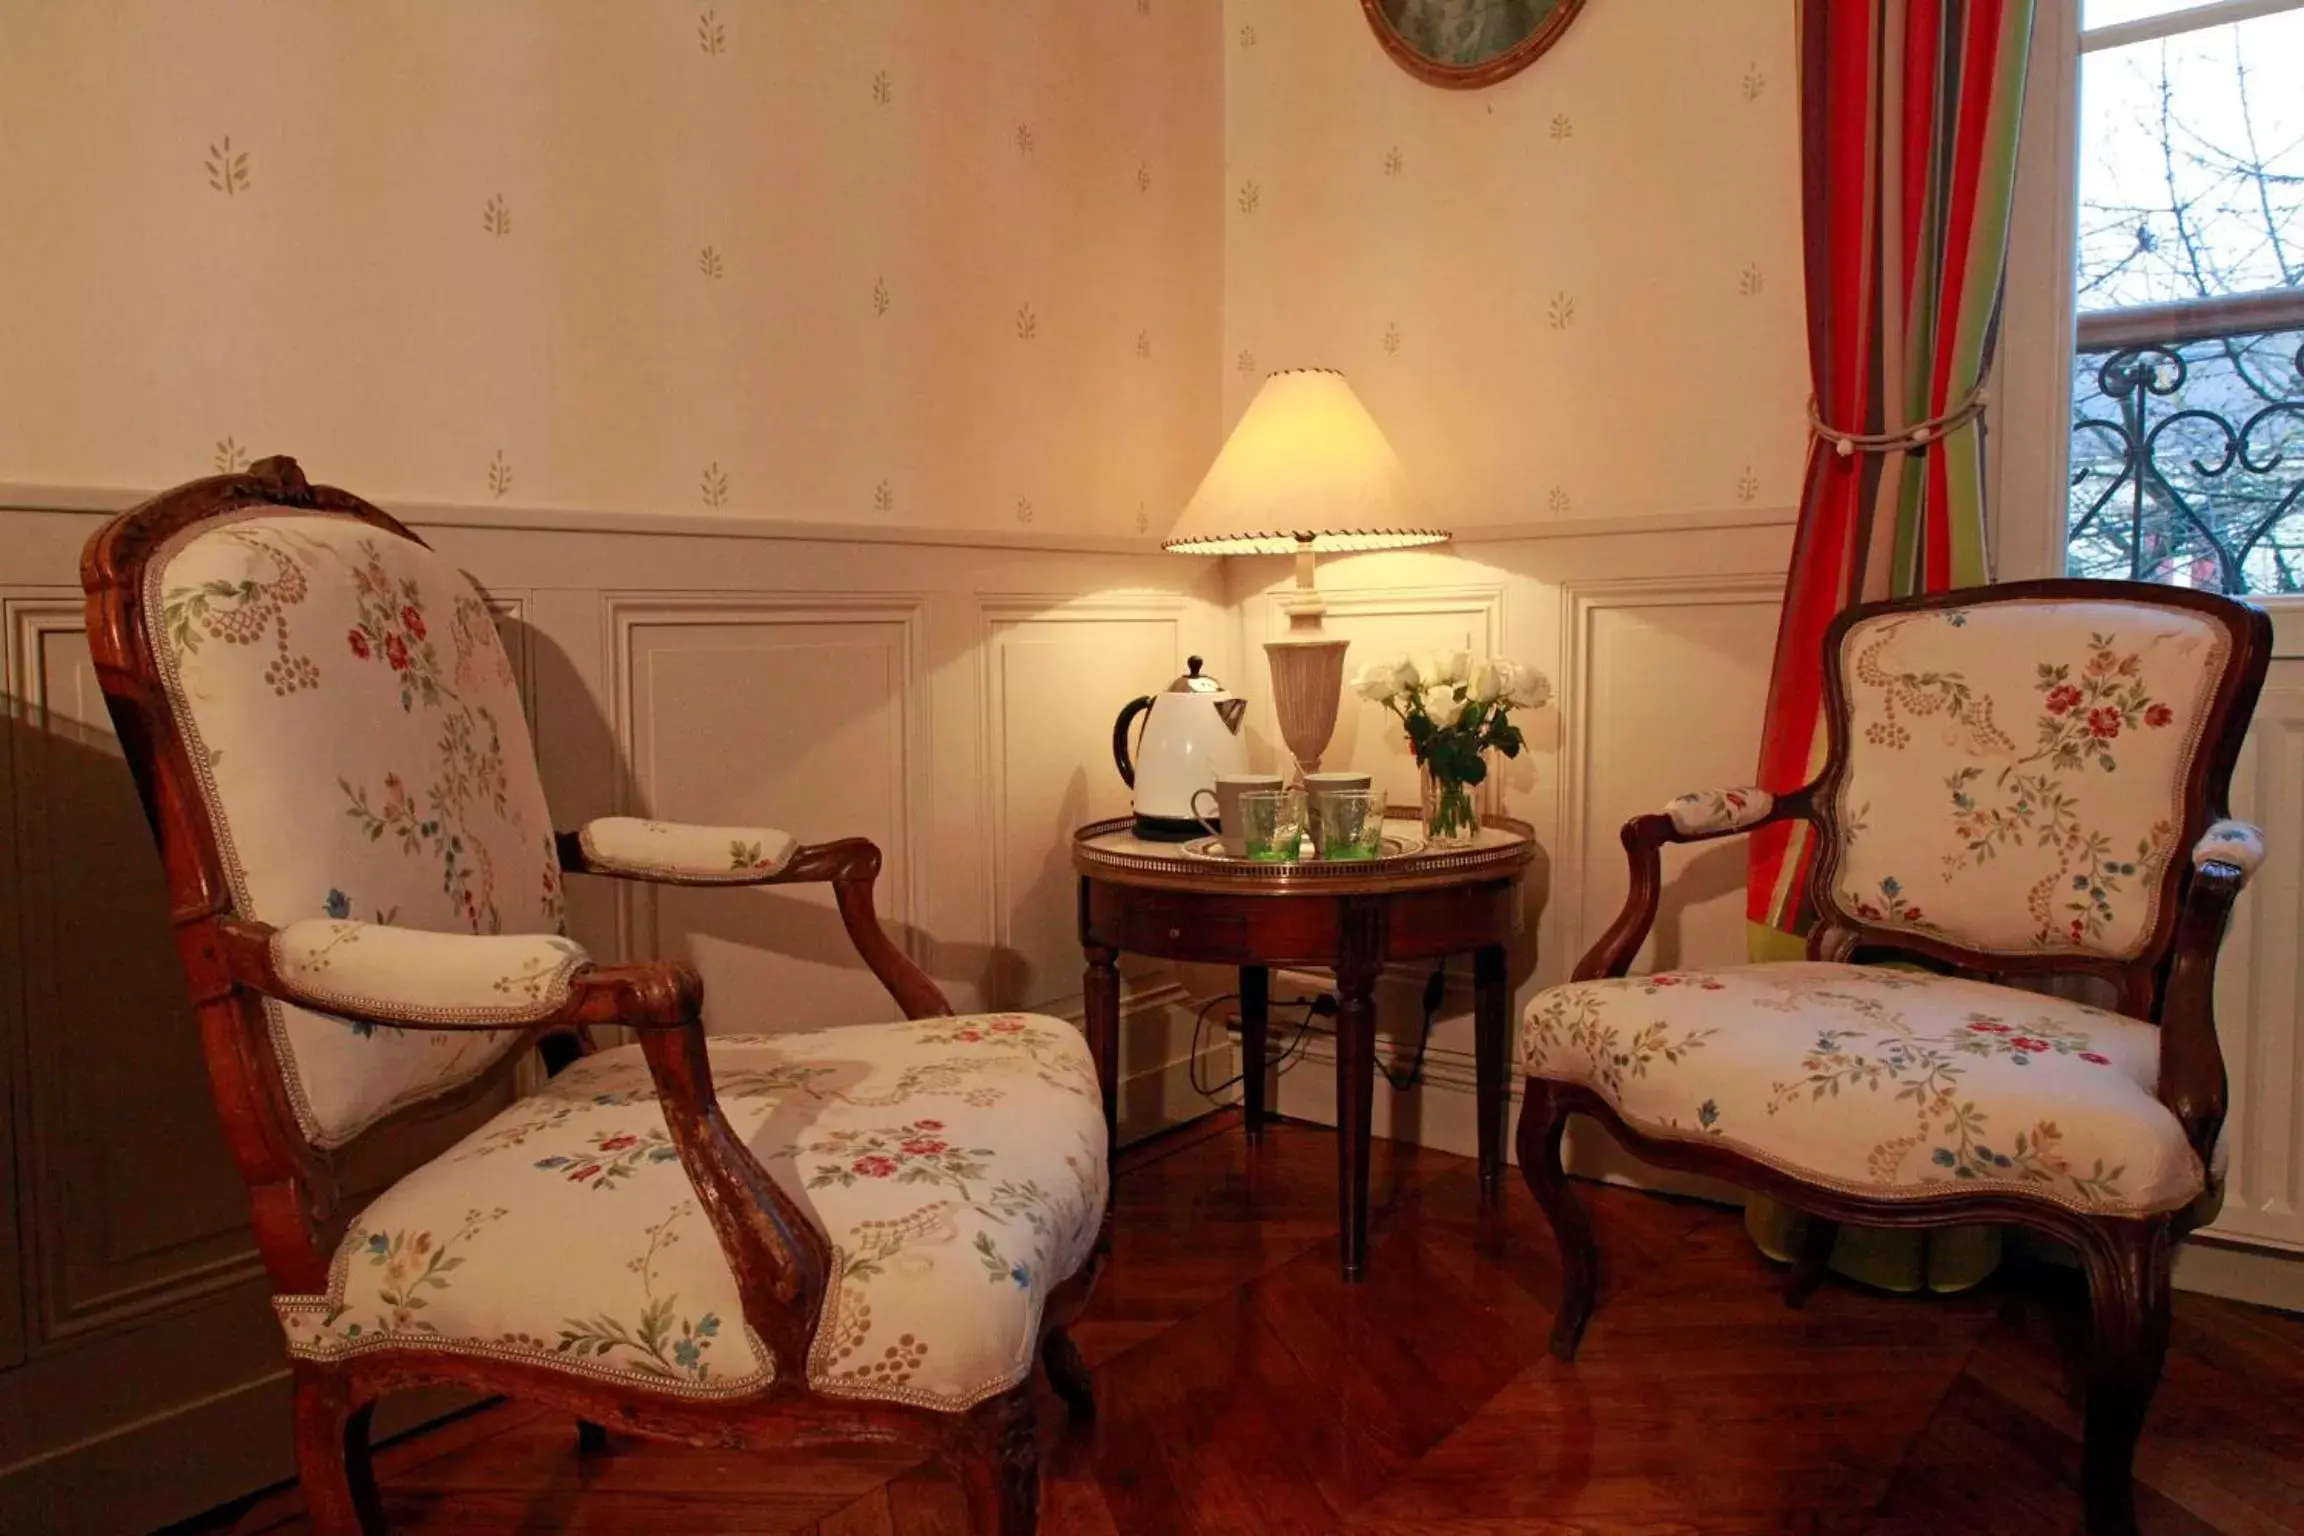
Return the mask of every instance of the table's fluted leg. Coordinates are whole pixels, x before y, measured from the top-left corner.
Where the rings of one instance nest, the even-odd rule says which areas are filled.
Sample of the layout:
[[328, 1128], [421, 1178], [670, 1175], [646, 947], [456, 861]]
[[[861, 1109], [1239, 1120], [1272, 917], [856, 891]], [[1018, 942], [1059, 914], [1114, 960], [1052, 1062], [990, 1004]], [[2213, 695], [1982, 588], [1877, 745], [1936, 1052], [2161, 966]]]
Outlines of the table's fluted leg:
[[1504, 1163], [1504, 1138], [1510, 1092], [1510, 994], [1504, 946], [1491, 944], [1475, 951], [1475, 1022], [1478, 1177], [1479, 1197], [1482, 1205], [1493, 1205], [1501, 1198]]
[[1259, 965], [1240, 967], [1239, 976], [1241, 1067], [1245, 1129], [1250, 1140], [1261, 1139], [1266, 1112], [1268, 1014], [1269, 1010], [1269, 968]]
[[1341, 1261], [1345, 1278], [1360, 1279], [1365, 1265], [1374, 1079], [1375, 986], [1384, 958], [1387, 940], [1386, 906], [1382, 898], [1347, 898], [1343, 904], [1339, 952], [1336, 964], [1339, 1009], [1336, 1029], [1337, 1111]]
[[1086, 964], [1083, 983], [1085, 1027], [1098, 1078], [1108, 1142], [1108, 1156], [1117, 1154], [1117, 1092], [1120, 989], [1117, 967], [1118, 950], [1094, 943], [1085, 943]]

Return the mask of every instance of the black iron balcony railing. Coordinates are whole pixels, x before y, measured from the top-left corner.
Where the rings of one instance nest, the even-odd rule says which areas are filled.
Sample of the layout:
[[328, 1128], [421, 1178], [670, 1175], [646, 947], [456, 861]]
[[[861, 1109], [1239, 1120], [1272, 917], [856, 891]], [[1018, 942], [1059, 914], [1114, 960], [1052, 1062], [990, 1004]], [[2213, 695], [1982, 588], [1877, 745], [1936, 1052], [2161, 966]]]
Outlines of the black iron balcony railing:
[[2070, 574], [2148, 580], [2237, 593], [2304, 593], [2304, 291], [2281, 292], [2081, 316], [2075, 359], [2067, 563]]

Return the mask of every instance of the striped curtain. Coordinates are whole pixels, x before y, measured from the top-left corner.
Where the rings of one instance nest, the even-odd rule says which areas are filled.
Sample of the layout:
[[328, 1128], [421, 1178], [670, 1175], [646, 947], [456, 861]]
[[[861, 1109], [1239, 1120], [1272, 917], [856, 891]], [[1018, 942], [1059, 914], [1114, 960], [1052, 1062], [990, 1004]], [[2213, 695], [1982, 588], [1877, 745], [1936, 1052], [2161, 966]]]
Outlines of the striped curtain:
[[[2018, 129], [2035, 0], [1800, 0], [1798, 7], [1807, 327], [1815, 420], [1778, 639], [1758, 773], [1760, 785], [1779, 793], [1808, 782], [1823, 761], [1822, 642], [1829, 621], [1852, 602], [1986, 583], [1984, 434], [1977, 391], [1991, 358], [2003, 283]], [[1756, 957], [1794, 957], [1811, 918], [1804, 892], [1813, 849], [1806, 824], [1766, 828], [1753, 842], [1748, 897]]]

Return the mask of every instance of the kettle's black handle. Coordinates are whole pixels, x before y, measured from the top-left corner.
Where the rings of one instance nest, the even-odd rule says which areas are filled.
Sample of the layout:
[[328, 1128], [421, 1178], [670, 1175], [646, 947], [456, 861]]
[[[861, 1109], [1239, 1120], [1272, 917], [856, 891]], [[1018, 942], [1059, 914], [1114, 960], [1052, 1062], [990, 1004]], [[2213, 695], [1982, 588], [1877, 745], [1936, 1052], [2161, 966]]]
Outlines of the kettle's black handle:
[[1125, 784], [1133, 790], [1135, 782], [1135, 772], [1129, 748], [1129, 729], [1136, 716], [1152, 707], [1153, 698], [1148, 695], [1135, 698], [1122, 709], [1114, 725], [1112, 741], [1113, 756], [1118, 770]]

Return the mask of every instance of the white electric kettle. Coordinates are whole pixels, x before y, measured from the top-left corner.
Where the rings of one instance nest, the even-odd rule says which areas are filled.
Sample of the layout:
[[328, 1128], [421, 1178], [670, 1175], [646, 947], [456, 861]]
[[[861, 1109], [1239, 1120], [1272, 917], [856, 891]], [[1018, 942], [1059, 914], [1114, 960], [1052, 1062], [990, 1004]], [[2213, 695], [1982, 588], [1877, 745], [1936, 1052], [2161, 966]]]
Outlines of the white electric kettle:
[[[1202, 657], [1191, 656], [1187, 672], [1161, 693], [1135, 698], [1120, 712], [1113, 730], [1113, 754], [1122, 779], [1134, 790], [1135, 831], [1139, 837], [1162, 841], [1184, 841], [1206, 832], [1191, 803], [1197, 790], [1213, 791], [1217, 777], [1246, 773], [1245, 752], [1239, 733], [1247, 701], [1226, 694], [1216, 679], [1201, 675]], [[1130, 725], [1140, 713], [1147, 717], [1133, 755], [1129, 746]]]

